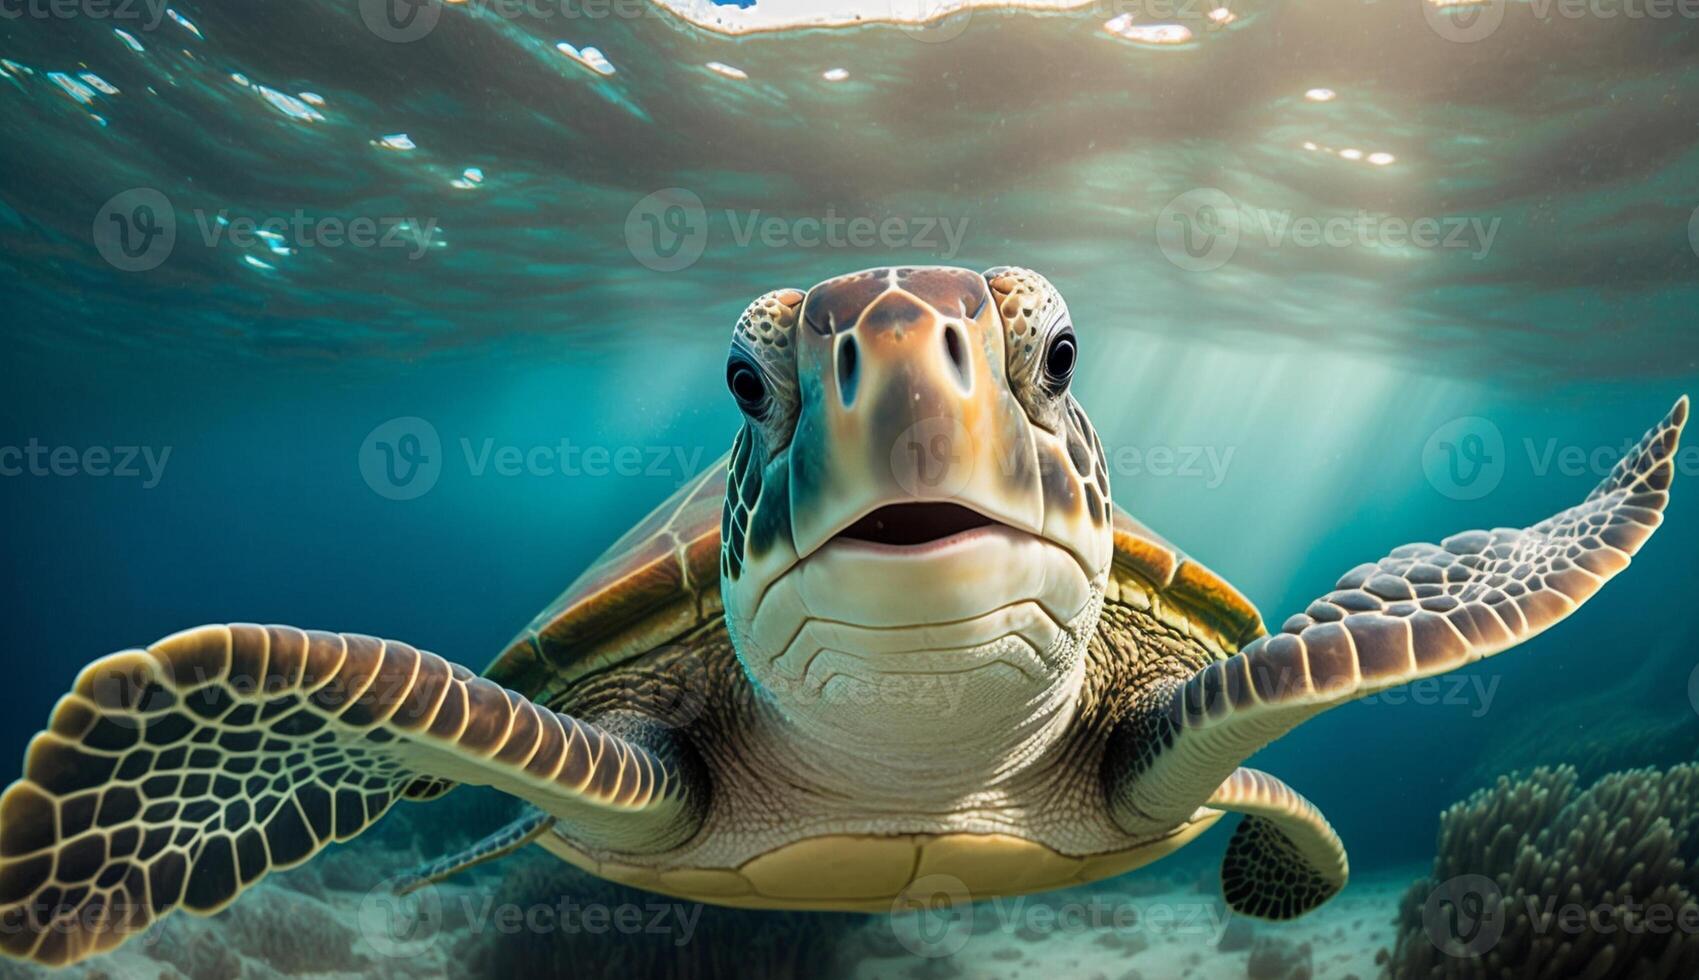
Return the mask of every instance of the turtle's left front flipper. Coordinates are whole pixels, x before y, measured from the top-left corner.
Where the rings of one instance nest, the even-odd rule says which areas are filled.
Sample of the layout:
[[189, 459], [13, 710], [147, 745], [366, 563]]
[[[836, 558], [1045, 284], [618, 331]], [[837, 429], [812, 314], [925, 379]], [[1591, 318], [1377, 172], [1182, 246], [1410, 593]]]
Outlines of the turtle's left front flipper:
[[1662, 521], [1689, 402], [1684, 396], [1583, 502], [1528, 528], [1466, 532], [1433, 544], [1408, 545], [1346, 574], [1332, 591], [1286, 621], [1279, 633], [1255, 639], [1236, 654], [1201, 669], [1154, 707], [1123, 722], [1112, 736], [1104, 768], [1114, 817], [1131, 832], [1180, 823], [1230, 778], [1243, 760], [1305, 720], [1335, 705], [1415, 680], [1453, 670], [1521, 643], [1569, 615], [1625, 567]]
[[1222, 893], [1231, 910], [1264, 919], [1281, 920], [1293, 919], [1325, 903], [1345, 886], [1349, 873], [1347, 854], [1333, 827], [1313, 804], [1276, 777], [1258, 770], [1241, 767], [1225, 780], [1208, 799], [1207, 806], [1245, 814], [1229, 844], [1221, 869]]
[[438, 656], [398, 642], [355, 635], [238, 624], [201, 627], [104, 658], [85, 669], [28, 748], [23, 776], [0, 795], [0, 953], [57, 966], [112, 948], [178, 906], [203, 915], [218, 911], [269, 871], [299, 864], [331, 842], [349, 840], [379, 818], [395, 800], [432, 798], [459, 782], [489, 785], [527, 800], [586, 840], [615, 851], [659, 851], [688, 837], [699, 825], [706, 785], [688, 748], [659, 731], [628, 738], [537, 704]]

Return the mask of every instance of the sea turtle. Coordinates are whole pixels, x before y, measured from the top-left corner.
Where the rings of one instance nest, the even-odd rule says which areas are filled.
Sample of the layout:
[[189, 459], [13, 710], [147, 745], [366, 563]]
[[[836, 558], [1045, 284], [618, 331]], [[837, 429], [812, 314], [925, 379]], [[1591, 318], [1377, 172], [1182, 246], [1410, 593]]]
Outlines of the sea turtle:
[[10, 955], [59, 965], [107, 949], [175, 907], [213, 913], [265, 874], [362, 832], [396, 800], [433, 798], [457, 783], [487, 784], [529, 801], [528, 815], [472, 850], [426, 870], [429, 879], [533, 841], [592, 873], [657, 892], [734, 907], [879, 910], [921, 887], [959, 901], [1056, 888], [1120, 874], [1178, 849], [1231, 810], [1243, 814], [1221, 868], [1227, 905], [1255, 917], [1291, 919], [1331, 898], [1348, 877], [1344, 846], [1316, 808], [1276, 778], [1239, 764], [1265, 744], [1332, 705], [1491, 656], [1559, 621], [1622, 569], [1662, 520], [1686, 398], [1578, 505], [1528, 528], [1461, 533], [1359, 566], [1272, 636], [1240, 593], [1112, 504], [1104, 451], [1069, 387], [1079, 343], [1062, 297], [1033, 271], [877, 268], [759, 297], [736, 323], [725, 377], [744, 418], [729, 455], [622, 538], [480, 676], [402, 642], [277, 626], [205, 625], [88, 666], [28, 748], [23, 777], [0, 796], [0, 948]]

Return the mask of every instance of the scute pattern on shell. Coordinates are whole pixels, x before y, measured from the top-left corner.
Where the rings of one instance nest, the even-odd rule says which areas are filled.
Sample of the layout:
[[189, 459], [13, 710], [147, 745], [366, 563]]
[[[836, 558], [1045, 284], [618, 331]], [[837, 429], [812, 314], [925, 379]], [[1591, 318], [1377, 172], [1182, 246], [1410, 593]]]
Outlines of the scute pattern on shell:
[[653, 649], [719, 614], [720, 523], [728, 457], [721, 457], [615, 542], [520, 633], [487, 669], [486, 677], [547, 703], [566, 682]]
[[[1157, 589], [1161, 597], [1181, 612], [1187, 632], [1205, 643], [1222, 658], [1266, 632], [1259, 611], [1245, 596], [1207, 567], [1193, 559], [1115, 504], [1110, 504], [1115, 550], [1114, 565], [1118, 575], [1132, 574]], [[1139, 589], [1128, 589], [1127, 596], [1135, 601], [1140, 594]]]

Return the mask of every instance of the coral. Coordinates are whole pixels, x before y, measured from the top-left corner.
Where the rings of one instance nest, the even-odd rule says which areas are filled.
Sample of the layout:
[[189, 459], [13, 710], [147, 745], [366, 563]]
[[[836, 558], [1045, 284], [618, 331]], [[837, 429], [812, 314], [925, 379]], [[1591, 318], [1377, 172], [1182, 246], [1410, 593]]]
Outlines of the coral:
[[186, 915], [171, 916], [139, 941], [148, 956], [191, 978], [230, 977], [262, 978], [324, 972], [358, 972], [369, 963], [356, 944], [359, 935], [346, 914], [292, 889], [262, 883], [216, 917], [207, 919]]
[[1629, 978], [1689, 977], [1699, 974], [1699, 874], [1699, 765], [1679, 765], [1667, 770], [1643, 769], [1606, 775], [1582, 792], [1574, 767], [1541, 768], [1519, 778], [1503, 777], [1442, 813], [1437, 853], [1431, 875], [1414, 883], [1401, 900], [1398, 941], [1384, 965], [1390, 977], [1550, 977]]
[[[834, 967], [859, 950], [853, 937], [867, 917], [842, 914], [749, 911], [724, 908], [638, 891], [592, 877], [551, 857], [531, 855], [515, 858], [487, 907], [468, 916], [469, 933], [454, 949], [451, 959], [468, 979], [555, 976], [617, 976], [683, 978], [730, 976], [749, 978], [834, 975]], [[507, 908], [521, 910], [522, 921], [513, 929], [499, 918]]]

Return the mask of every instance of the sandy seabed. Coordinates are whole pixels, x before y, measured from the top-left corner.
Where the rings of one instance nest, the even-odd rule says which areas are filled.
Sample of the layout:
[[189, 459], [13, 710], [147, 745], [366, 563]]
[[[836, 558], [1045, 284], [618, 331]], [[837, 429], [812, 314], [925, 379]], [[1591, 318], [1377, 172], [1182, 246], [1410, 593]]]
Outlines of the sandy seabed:
[[[1212, 881], [1138, 873], [1110, 885], [980, 902], [963, 911], [870, 916], [838, 942], [838, 975], [856, 980], [1159, 980], [1373, 978], [1382, 974], [1375, 955], [1392, 944], [1399, 897], [1423, 869], [1411, 868], [1360, 875], [1326, 906], [1293, 923], [1267, 923], [1228, 914]], [[494, 927], [482, 917], [501, 878], [497, 865], [460, 880], [434, 886], [432, 913], [423, 927], [396, 908], [379, 878], [385, 865], [350, 849], [263, 882], [218, 916], [206, 919], [177, 913], [116, 951], [58, 971], [0, 960], [0, 980], [327, 980], [443, 978], [475, 980], [485, 975], [464, 955], [477, 929]], [[809, 975], [831, 976], [827, 963]], [[711, 941], [705, 929], [694, 941]], [[597, 941], [581, 933], [574, 942]], [[583, 976], [597, 975], [588, 962]]]

